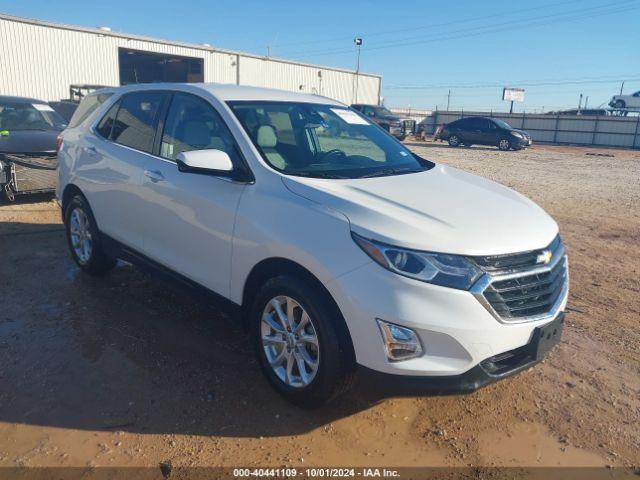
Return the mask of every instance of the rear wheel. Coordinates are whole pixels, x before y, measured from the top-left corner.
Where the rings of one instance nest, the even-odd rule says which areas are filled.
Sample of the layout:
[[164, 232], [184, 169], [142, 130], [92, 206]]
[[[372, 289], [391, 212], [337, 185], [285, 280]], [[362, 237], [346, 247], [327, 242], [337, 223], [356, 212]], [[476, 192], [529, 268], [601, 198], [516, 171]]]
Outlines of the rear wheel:
[[338, 322], [344, 322], [334, 303], [305, 278], [289, 275], [283, 275], [267, 281], [258, 292], [250, 314], [255, 345], [262, 369], [272, 386], [289, 401], [306, 408], [316, 408], [328, 402], [349, 388], [352, 382], [355, 366], [350, 344]]
[[626, 107], [626, 103], [622, 100], [618, 99], [620, 100], [616, 100], [616, 101], [614, 104], [614, 108], [616, 108], [621, 109]]
[[65, 210], [65, 226], [68, 245], [72, 256], [77, 265], [84, 271], [90, 274], [96, 275], [104, 273], [112, 269], [116, 264], [116, 259], [109, 256], [104, 252], [95, 220], [88, 204], [83, 196], [77, 194], [69, 202]]
[[511, 144], [509, 140], [505, 138], [504, 138], [500, 140], [498, 144], [498, 148], [503, 151], [507, 151], [510, 150], [511, 146]]
[[461, 143], [461, 142], [460, 138], [456, 135], [454, 134], [449, 137], [448, 142], [451, 147], [458, 147]]

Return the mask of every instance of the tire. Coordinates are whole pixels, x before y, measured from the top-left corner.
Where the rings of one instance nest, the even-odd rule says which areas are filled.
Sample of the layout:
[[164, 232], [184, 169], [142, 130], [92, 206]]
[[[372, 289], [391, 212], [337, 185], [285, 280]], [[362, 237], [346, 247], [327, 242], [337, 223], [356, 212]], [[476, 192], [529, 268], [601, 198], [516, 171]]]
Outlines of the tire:
[[614, 104], [614, 108], [621, 109], [622, 109], [626, 107], [626, 105], [625, 101], [618, 99], [620, 100], [616, 100], [616, 101]]
[[[259, 289], [250, 312], [250, 326], [254, 344], [263, 372], [275, 390], [292, 403], [304, 408], [317, 408], [329, 402], [349, 389], [353, 382], [356, 366], [351, 344], [342, 316], [328, 294], [320, 289], [306, 278], [287, 274], [270, 279]], [[292, 301], [293, 327], [287, 332], [283, 326], [287, 324], [288, 301]], [[285, 317], [281, 322], [273, 303], [279, 304]], [[291, 337], [296, 333], [296, 324], [305, 326], [299, 332], [300, 341]], [[316, 343], [302, 341], [303, 337], [314, 338]], [[315, 372], [311, 363], [304, 358], [315, 361]], [[291, 357], [291, 374], [287, 372]], [[303, 322], [305, 312], [309, 318]], [[302, 358], [302, 371], [298, 365]]]
[[404, 136], [397, 137], [397, 140], [401, 142], [405, 140], [406, 139], [406, 135], [402, 135]]
[[85, 272], [92, 275], [101, 275], [115, 267], [117, 260], [104, 252], [96, 222], [91, 210], [85, 198], [79, 194], [71, 199], [66, 207], [64, 216], [67, 241], [72, 257], [78, 266]]
[[460, 146], [461, 142], [460, 138], [457, 135], [453, 134], [448, 138], [448, 142], [451, 147], [456, 147]]
[[500, 140], [498, 144], [498, 148], [502, 151], [507, 151], [511, 149], [511, 144], [510, 140], [504, 138]]

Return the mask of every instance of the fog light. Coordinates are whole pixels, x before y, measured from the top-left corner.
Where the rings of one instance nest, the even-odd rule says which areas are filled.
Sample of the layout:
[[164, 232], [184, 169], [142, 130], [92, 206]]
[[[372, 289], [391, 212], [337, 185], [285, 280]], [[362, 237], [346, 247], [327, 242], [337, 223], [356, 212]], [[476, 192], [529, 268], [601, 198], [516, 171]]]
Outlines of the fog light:
[[377, 319], [377, 320], [383, 339], [387, 356], [392, 361], [400, 361], [418, 357], [422, 354], [422, 349], [421, 344], [417, 335], [414, 331], [408, 328], [399, 326], [392, 323]]

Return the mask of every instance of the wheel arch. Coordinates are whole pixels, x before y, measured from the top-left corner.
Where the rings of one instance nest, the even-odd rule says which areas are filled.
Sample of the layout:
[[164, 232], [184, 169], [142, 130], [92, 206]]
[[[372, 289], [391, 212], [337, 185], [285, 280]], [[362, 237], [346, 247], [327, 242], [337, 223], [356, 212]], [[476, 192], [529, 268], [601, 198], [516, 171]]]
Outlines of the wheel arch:
[[68, 203], [75, 195], [81, 195], [86, 201], [86, 198], [78, 186], [70, 183], [70, 184], [66, 185], [63, 192], [61, 202], [61, 211], [64, 221], [64, 217]]
[[282, 275], [292, 275], [301, 277], [308, 281], [316, 288], [323, 293], [327, 300], [339, 315], [338, 328], [348, 341], [349, 349], [348, 353], [354, 362], [356, 358], [351, 336], [346, 322], [338, 305], [328, 289], [324, 285], [313, 273], [303, 266], [292, 260], [280, 257], [271, 257], [261, 261], [254, 266], [247, 277], [243, 287], [241, 308], [243, 325], [247, 330], [249, 326], [249, 314], [253, 300], [261, 285], [270, 279]]

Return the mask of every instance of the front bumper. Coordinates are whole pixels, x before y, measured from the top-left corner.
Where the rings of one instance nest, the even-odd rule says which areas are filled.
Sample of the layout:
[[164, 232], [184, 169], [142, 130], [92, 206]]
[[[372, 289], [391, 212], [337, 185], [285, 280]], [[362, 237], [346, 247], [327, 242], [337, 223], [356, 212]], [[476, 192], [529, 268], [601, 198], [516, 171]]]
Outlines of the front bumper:
[[512, 143], [514, 147], [521, 148], [525, 148], [532, 145], [533, 142], [532, 142], [531, 138], [525, 138], [523, 139], [515, 137], [512, 137]]
[[[470, 393], [485, 386], [518, 373], [532, 367], [543, 360], [550, 349], [559, 342], [564, 324], [564, 314], [561, 313], [555, 320], [540, 330], [536, 330], [532, 339], [528, 344], [511, 351], [488, 358], [464, 373], [457, 375], [436, 377], [406, 376], [391, 375], [366, 368], [361, 369], [364, 376], [375, 384], [377, 388], [382, 388], [394, 395], [405, 393], [410, 395], [423, 394], [438, 394]], [[543, 331], [545, 335], [553, 335], [548, 345], [540, 349], [539, 340]], [[379, 393], [388, 393], [384, 391]]]
[[[554, 319], [548, 318], [529, 322], [509, 324], [502, 323], [495, 319], [471, 292], [442, 287], [400, 276], [386, 270], [373, 262], [331, 281], [327, 286], [346, 320], [353, 342], [357, 363], [374, 371], [395, 375], [426, 377], [459, 377], [457, 383], [467, 373], [491, 357], [518, 349], [531, 343], [537, 328], [549, 323]], [[386, 355], [376, 318], [410, 328], [416, 332], [422, 344], [423, 355], [406, 361], [390, 362]], [[567, 293], [558, 308], [559, 314], [565, 309]]]

